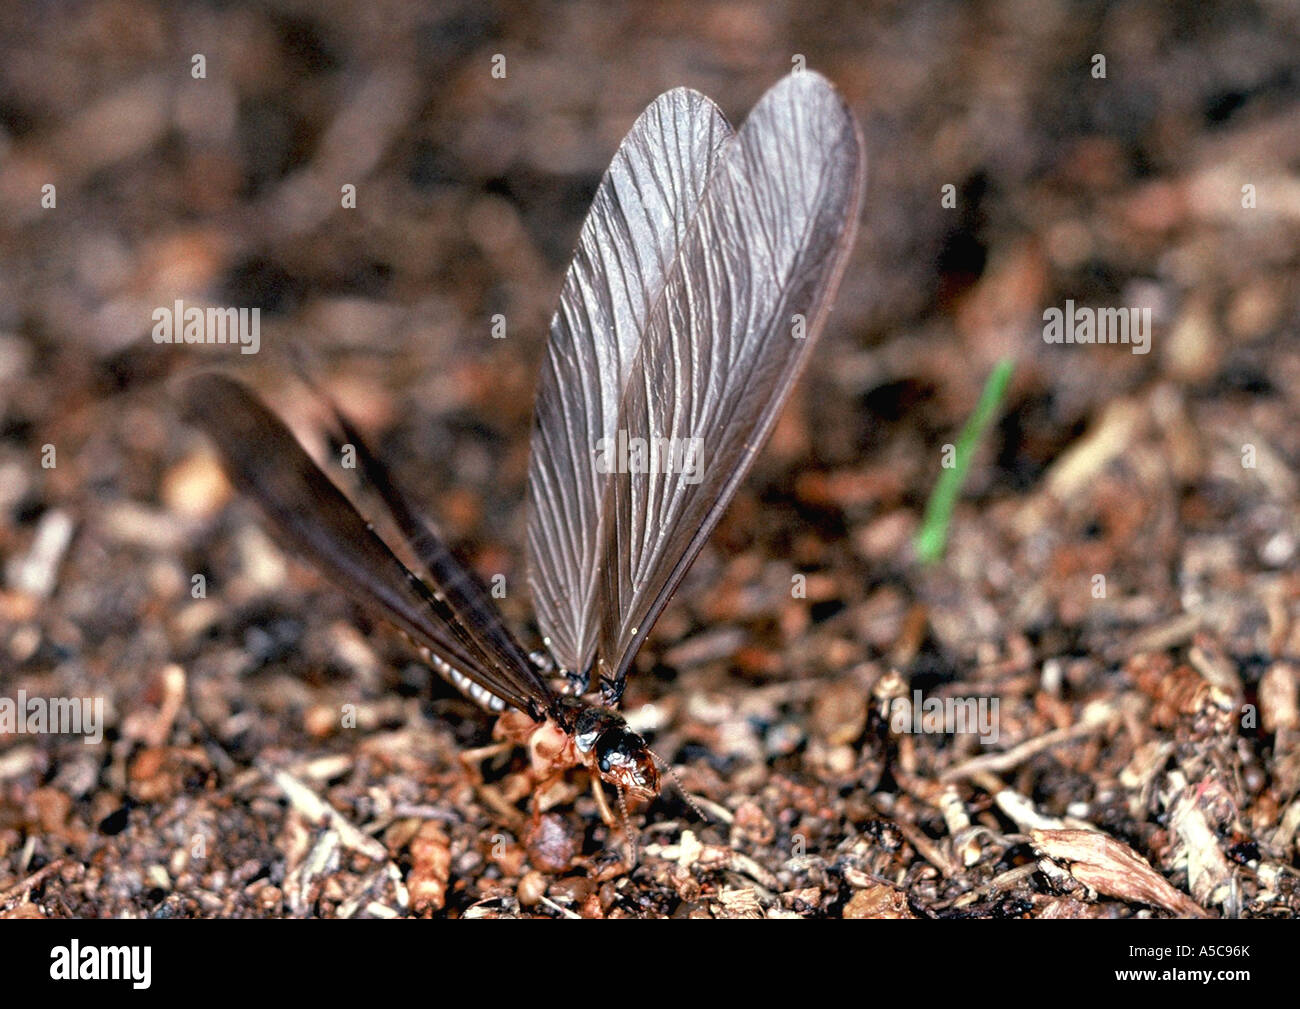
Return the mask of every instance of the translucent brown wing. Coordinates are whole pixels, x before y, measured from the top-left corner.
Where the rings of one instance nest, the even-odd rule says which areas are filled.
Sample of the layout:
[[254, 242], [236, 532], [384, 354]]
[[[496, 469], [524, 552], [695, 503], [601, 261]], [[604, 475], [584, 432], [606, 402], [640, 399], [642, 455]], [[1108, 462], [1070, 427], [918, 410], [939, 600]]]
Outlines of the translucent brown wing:
[[493, 672], [496, 677], [514, 683], [544, 705], [552, 700], [550, 689], [506, 625], [488, 591], [474, 571], [453, 553], [409, 499], [348, 418], [319, 388], [316, 393], [329, 404], [342, 433], [355, 450], [368, 482], [378, 492], [399, 530], [423, 568], [433, 588], [432, 607], [448, 623], [455, 638], [482, 667]]
[[668, 447], [699, 446], [693, 468], [668, 472], [617, 472], [608, 482], [603, 503], [600, 664], [609, 692], [616, 698], [638, 647], [724, 510], [768, 434], [823, 325], [855, 234], [863, 181], [862, 143], [851, 113], [825, 78], [808, 71], [787, 76], [763, 96], [715, 166], [688, 232], [668, 270], [663, 295], [654, 307], [622, 400], [618, 422], [630, 441], [668, 438]]
[[640, 116], [620, 146], [594, 198], [562, 290], [539, 382], [529, 479], [528, 570], [534, 609], [549, 650], [563, 668], [582, 675], [590, 668], [596, 647], [601, 508], [608, 476], [595, 468], [594, 448], [602, 438], [613, 436], [627, 375], [664, 282], [720, 151], [733, 133], [714, 103], [698, 93], [681, 87], [659, 97]]
[[398, 559], [332, 481], [322, 472], [281, 421], [242, 384], [221, 374], [205, 373], [190, 379], [183, 388], [185, 416], [212, 437], [235, 484], [260, 505], [278, 538], [360, 602], [407, 633], [413, 639], [504, 701], [536, 717], [548, 704], [551, 691], [535, 672], [527, 680], [487, 664], [456, 625], [456, 614]]

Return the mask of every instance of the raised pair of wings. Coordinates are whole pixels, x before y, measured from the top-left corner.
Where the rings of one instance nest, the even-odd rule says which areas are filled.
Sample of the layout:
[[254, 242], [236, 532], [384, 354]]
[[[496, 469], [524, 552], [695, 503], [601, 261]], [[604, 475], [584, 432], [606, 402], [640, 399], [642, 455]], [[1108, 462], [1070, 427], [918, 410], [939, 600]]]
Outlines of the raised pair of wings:
[[[829, 83], [817, 73], [792, 73], [765, 94], [737, 133], [708, 98], [687, 88], [669, 91], [648, 107], [623, 142], [596, 194], [562, 290], [539, 386], [530, 470], [529, 575], [538, 623], [556, 660], [566, 669], [584, 672], [598, 656], [601, 675], [619, 691], [636, 651], [723, 511], [768, 433], [822, 326], [855, 233], [863, 175], [861, 143], [853, 117]], [[670, 446], [699, 445], [699, 472], [601, 473], [592, 446], [621, 432], [629, 439], [667, 439]]]
[[[616, 701], [638, 648], [723, 511], [767, 436], [821, 329], [855, 234], [863, 181], [862, 143], [851, 113], [825, 78], [807, 70], [789, 75], [766, 93], [737, 132], [707, 97], [681, 87], [663, 94], [644, 111], [622, 143], [595, 195], [554, 318], [538, 391], [529, 480], [528, 570], [535, 611], [548, 649], [561, 667], [582, 677], [597, 666], [609, 698]], [[553, 693], [505, 626], [480, 582], [438, 539], [343, 417], [338, 420], [429, 577], [427, 585], [408, 571], [271, 413], [234, 380], [205, 374], [188, 387], [189, 413], [219, 442], [235, 481], [261, 503], [284, 540], [430, 650], [504, 701], [536, 716], [555, 707]], [[668, 446], [657, 464], [631, 465], [615, 445]]]

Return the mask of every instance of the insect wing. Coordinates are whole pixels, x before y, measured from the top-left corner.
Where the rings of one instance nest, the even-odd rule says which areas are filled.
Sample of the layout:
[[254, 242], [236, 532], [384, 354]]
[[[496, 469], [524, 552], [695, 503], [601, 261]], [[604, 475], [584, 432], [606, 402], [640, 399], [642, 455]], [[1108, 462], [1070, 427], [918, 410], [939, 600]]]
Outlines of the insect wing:
[[537, 619], [552, 654], [563, 668], [582, 674], [592, 665], [598, 632], [597, 583], [601, 549], [600, 518], [608, 475], [600, 470], [597, 450], [603, 439], [616, 437], [618, 411], [628, 374], [665, 279], [720, 152], [733, 132], [713, 102], [696, 92], [680, 87], [661, 96], [642, 113], [617, 151], [595, 195], [562, 290], [539, 383], [530, 462], [528, 544], [529, 581]]
[[655, 305], [623, 396], [618, 424], [633, 447], [638, 439], [649, 448], [642, 467], [620, 467], [605, 488], [599, 650], [602, 675], [616, 698], [637, 649], [716, 523], [767, 436], [822, 327], [854, 238], [863, 184], [862, 145], [855, 121], [841, 98], [823, 77], [807, 70], [786, 77], [765, 94], [725, 150], [711, 175], [689, 230], [668, 270], [663, 297]]
[[405, 631], [410, 637], [513, 706], [531, 714], [537, 703], [521, 685], [482, 666], [457, 638], [450, 625], [436, 615], [431, 591], [397, 558], [345, 496], [308, 455], [284, 424], [242, 384], [221, 374], [207, 373], [191, 378], [184, 389], [185, 415], [215, 441], [234, 484], [259, 504], [279, 538], [357, 600]]
[[346, 416], [330, 401], [331, 410], [346, 439], [354, 447], [368, 482], [377, 491], [433, 586], [431, 606], [479, 666], [492, 671], [496, 679], [514, 682], [520, 692], [537, 699], [535, 714], [551, 705], [554, 695], [507, 627], [480, 578], [447, 547], [441, 538], [412, 505], [410, 500]]

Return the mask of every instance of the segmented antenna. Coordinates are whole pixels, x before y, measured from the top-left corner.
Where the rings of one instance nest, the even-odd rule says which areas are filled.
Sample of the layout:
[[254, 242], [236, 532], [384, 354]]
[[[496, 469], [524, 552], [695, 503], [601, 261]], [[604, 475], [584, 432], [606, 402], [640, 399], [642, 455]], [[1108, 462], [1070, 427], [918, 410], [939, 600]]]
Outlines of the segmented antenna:
[[629, 848], [629, 868], [633, 868], [638, 864], [639, 850], [637, 833], [632, 824], [627, 805], [625, 790], [620, 786], [616, 786], [625, 838]]
[[686, 790], [680, 778], [670, 764], [655, 751], [646, 744], [645, 749], [658, 764], [675, 786], [685, 802], [701, 821], [708, 821], [707, 817], [702, 809], [694, 800]]

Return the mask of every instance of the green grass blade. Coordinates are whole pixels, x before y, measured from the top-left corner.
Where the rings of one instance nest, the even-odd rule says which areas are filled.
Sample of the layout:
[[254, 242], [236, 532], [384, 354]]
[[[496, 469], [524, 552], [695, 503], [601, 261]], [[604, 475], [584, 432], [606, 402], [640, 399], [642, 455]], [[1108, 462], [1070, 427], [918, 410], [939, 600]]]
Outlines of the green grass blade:
[[1007, 357], [998, 362], [987, 380], [976, 408], [963, 428], [956, 444], [954, 466], [942, 471], [928, 502], [924, 522], [914, 541], [917, 555], [923, 564], [938, 562], [944, 554], [952, 512], [965, 480], [971, 459], [986, 429], [997, 414], [1014, 369], [1014, 362]]

